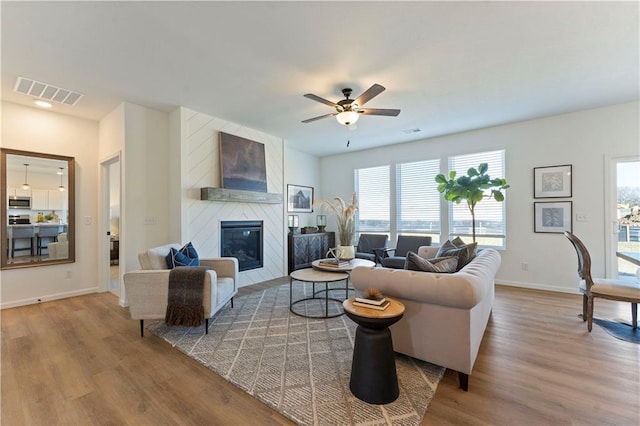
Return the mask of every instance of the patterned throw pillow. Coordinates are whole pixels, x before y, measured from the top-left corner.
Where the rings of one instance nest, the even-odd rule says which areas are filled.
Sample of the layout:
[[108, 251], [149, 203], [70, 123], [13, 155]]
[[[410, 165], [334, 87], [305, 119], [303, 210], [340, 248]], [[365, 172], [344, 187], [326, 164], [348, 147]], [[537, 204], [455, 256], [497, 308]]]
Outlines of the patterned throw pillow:
[[424, 259], [415, 253], [410, 251], [406, 257], [404, 269], [427, 272], [446, 273], [451, 273], [456, 272], [458, 261], [457, 257], [453, 256], [447, 257], [441, 257], [429, 259]]
[[435, 257], [454, 256], [458, 258], [457, 270], [461, 269], [475, 257], [477, 247], [477, 243], [465, 244], [458, 236], [454, 241], [458, 242], [459, 246], [448, 240], [441, 245]]
[[197, 253], [191, 242], [189, 242], [179, 250], [174, 249], [176, 248], [171, 248], [169, 253], [166, 257], [167, 265], [170, 270], [178, 266], [199, 266], [199, 258]]

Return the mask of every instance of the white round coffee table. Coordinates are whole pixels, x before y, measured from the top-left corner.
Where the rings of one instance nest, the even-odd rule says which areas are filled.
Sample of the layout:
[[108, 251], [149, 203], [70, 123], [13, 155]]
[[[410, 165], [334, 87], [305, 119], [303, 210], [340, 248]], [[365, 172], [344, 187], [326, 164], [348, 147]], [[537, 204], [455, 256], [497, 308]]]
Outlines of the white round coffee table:
[[[293, 271], [290, 275], [290, 311], [295, 314], [303, 317], [312, 318], [330, 318], [339, 316], [345, 314], [342, 310], [337, 314], [329, 315], [329, 300], [342, 304], [343, 300], [329, 297], [329, 290], [335, 290], [328, 287], [329, 282], [345, 281], [345, 300], [348, 296], [348, 274], [345, 272], [329, 272], [308, 268]], [[307, 315], [294, 311], [293, 307], [297, 304], [310, 300], [324, 300], [325, 310], [324, 316], [312, 315]], [[312, 283], [312, 296], [293, 301], [293, 280], [304, 282], [308, 282]], [[325, 290], [315, 291], [315, 283], [325, 283]], [[316, 293], [324, 292], [324, 297], [316, 297]]]

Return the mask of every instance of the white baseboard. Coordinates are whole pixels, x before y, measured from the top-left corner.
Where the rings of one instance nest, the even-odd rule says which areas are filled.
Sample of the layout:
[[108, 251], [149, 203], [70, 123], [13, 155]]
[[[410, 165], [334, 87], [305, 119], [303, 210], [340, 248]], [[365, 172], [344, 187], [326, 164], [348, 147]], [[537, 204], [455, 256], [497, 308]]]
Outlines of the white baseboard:
[[97, 287], [89, 288], [75, 291], [60, 293], [25, 299], [15, 301], [7, 303], [0, 304], [0, 309], [4, 309], [35, 304], [61, 299], [78, 296], [90, 294], [99, 292], [98, 286]]
[[529, 283], [513, 281], [507, 281], [501, 280], [500, 282], [496, 281], [495, 284], [498, 285], [516, 287], [537, 290], [549, 291], [556, 292], [572, 294], [581, 294], [578, 289], [576, 284], [576, 289], [571, 289], [566, 287], [554, 286], [545, 284], [535, 283]]

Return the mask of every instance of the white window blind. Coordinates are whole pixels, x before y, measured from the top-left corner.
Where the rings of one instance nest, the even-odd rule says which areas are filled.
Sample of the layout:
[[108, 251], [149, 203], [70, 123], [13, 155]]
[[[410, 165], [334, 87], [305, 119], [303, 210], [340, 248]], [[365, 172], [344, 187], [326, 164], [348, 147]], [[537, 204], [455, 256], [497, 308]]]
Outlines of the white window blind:
[[398, 164], [396, 168], [396, 226], [398, 234], [409, 235], [432, 235], [432, 242], [438, 242], [441, 228], [440, 213], [440, 194], [437, 190], [437, 184], [434, 177], [439, 173], [440, 159], [431, 160]]
[[[504, 247], [504, 240], [506, 235], [505, 212], [505, 202], [497, 202], [492, 197], [484, 199], [477, 203], [475, 208], [476, 226], [476, 238], [480, 245]], [[482, 163], [488, 163], [487, 174], [493, 178], [505, 178], [505, 171], [504, 150], [485, 152], [449, 157], [449, 170], [455, 170], [458, 176], [467, 174], [467, 170], [472, 167], [476, 168]], [[449, 210], [449, 232], [452, 237], [454, 235], [472, 237], [472, 225], [471, 216], [466, 202], [462, 200], [461, 204], [450, 203]], [[486, 191], [486, 195], [490, 196], [490, 191]]]
[[390, 169], [389, 165], [355, 170], [355, 185], [359, 206], [356, 225], [358, 233], [365, 232], [389, 233], [390, 227]]

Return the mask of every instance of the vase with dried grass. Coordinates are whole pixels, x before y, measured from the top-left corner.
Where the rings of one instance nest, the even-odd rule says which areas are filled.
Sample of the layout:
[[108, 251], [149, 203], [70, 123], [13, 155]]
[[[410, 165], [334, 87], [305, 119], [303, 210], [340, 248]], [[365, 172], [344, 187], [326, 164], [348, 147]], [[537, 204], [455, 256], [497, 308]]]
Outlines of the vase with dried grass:
[[351, 203], [348, 207], [342, 198], [338, 197], [334, 197], [332, 201], [324, 199], [319, 199], [313, 204], [326, 208], [331, 212], [335, 213], [337, 221], [338, 233], [338, 247], [340, 251], [342, 259], [353, 259], [355, 256], [354, 239], [355, 235], [355, 216], [358, 206], [356, 193], [353, 193]]

